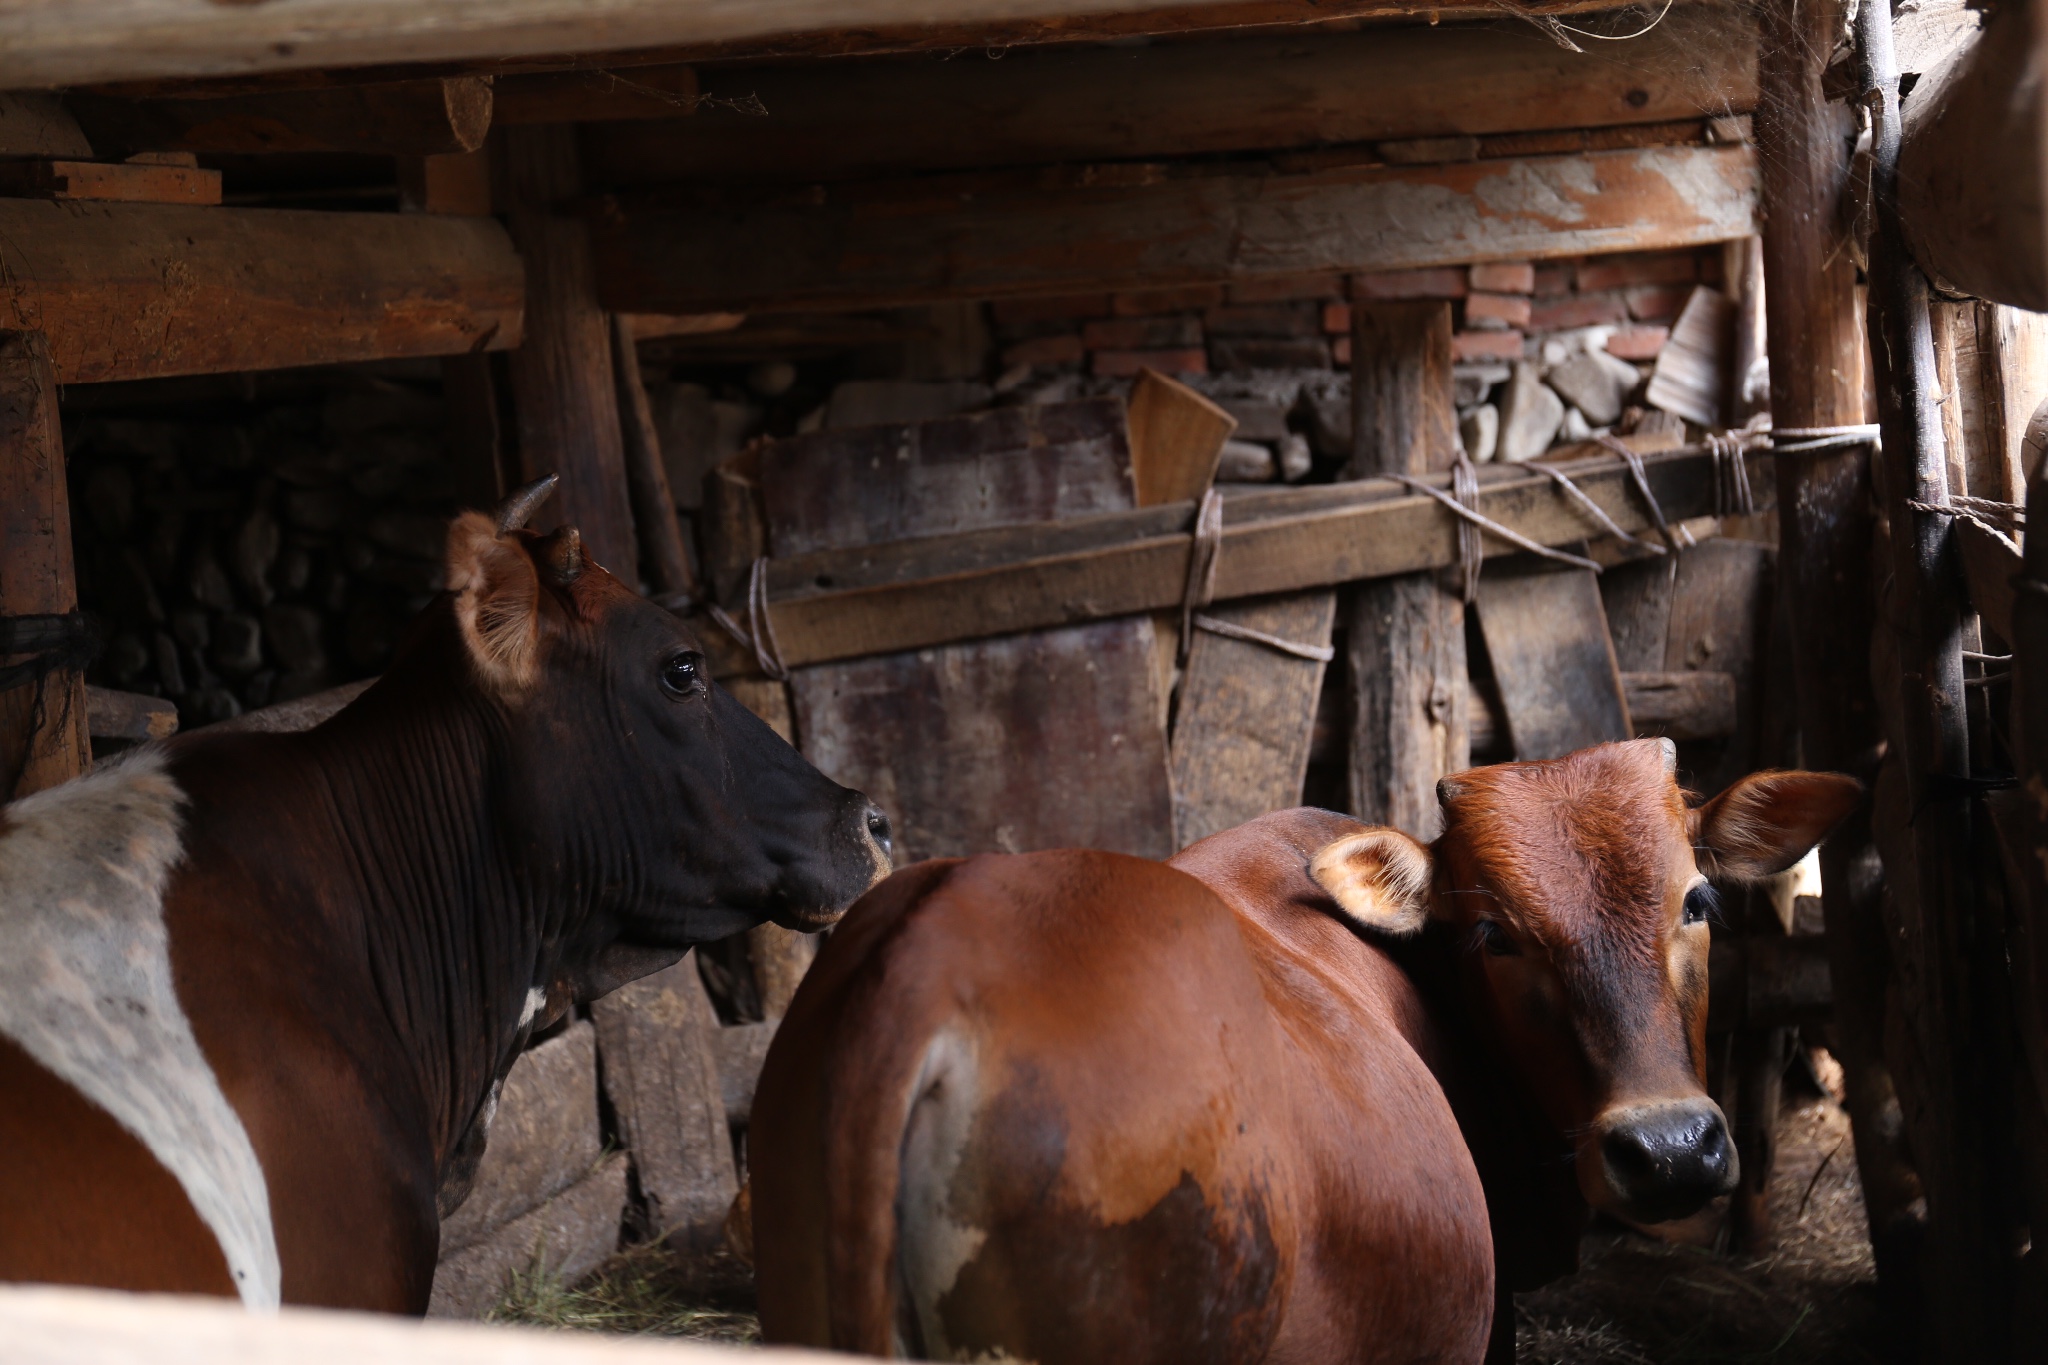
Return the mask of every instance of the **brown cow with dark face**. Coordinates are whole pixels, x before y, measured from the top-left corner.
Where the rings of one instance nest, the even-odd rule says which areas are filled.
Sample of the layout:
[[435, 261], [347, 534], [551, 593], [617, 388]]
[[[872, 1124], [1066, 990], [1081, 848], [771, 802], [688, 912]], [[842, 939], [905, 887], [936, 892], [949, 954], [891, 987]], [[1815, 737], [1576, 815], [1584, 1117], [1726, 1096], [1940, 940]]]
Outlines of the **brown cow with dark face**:
[[887, 872], [887, 824], [863, 796], [829, 782], [712, 681], [688, 628], [587, 560], [573, 528], [544, 537], [514, 528], [545, 487], [518, 497], [498, 521], [467, 513], [449, 531], [449, 591], [426, 612], [382, 680], [326, 724], [302, 734], [193, 734], [0, 810], [0, 1274], [0, 1278], [242, 1296], [252, 1307], [291, 1302], [421, 1313], [429, 1298], [441, 1214], [459, 1202], [481, 1151], [499, 1083], [528, 1035], [582, 1001], [763, 919], [814, 929]]
[[1572, 1174], [1587, 1201], [1641, 1219], [1687, 1214], [1736, 1182], [1735, 1153], [1701, 1080], [1709, 903], [1705, 873], [1740, 881], [1790, 865], [1858, 799], [1852, 779], [1805, 773], [1758, 774], [1693, 812], [1673, 781], [1670, 745], [1647, 741], [1461, 774], [1442, 788], [1447, 830], [1433, 847], [1323, 811], [1284, 811], [1195, 844], [1166, 864], [1083, 850], [926, 863], [902, 871], [855, 906], [801, 989], [771, 1051], [752, 1112], [753, 1227], [764, 1331], [771, 1340], [930, 1358], [1086, 1362], [1511, 1361], [1513, 1315], [1495, 1313], [1509, 1289], [1567, 1266], [1586, 1206], [1546, 1173]]

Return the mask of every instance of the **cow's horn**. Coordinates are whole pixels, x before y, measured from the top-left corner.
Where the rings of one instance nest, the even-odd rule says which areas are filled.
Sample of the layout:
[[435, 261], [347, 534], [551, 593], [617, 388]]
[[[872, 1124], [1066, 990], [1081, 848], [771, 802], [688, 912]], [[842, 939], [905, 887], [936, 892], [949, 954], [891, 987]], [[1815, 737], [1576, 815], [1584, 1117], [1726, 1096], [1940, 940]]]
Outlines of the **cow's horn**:
[[501, 534], [523, 527], [535, 510], [554, 491], [559, 479], [559, 475], [551, 473], [524, 485], [512, 492], [496, 509], [495, 520]]
[[557, 584], [565, 587], [577, 580], [585, 571], [586, 563], [578, 529], [572, 526], [565, 526], [558, 529], [542, 542], [540, 556], [544, 568]]

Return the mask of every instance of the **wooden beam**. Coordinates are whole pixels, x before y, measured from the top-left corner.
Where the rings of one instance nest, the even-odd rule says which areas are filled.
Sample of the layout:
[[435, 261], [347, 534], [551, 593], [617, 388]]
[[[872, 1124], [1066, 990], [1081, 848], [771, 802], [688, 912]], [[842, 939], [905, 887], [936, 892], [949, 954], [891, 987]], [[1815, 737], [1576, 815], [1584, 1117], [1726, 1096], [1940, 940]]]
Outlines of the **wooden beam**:
[[[1434, 838], [1441, 817], [1434, 787], [1442, 777], [1469, 766], [1469, 735], [1463, 683], [1467, 675], [1464, 602], [1427, 572], [1358, 584], [1342, 603], [1348, 634], [1352, 718], [1349, 763], [1349, 809], [1368, 824], [1389, 825], [1422, 839]], [[1353, 303], [1353, 450], [1346, 472], [1352, 480], [1447, 470], [1459, 453], [1451, 369], [1452, 318], [1449, 302], [1434, 301]]]
[[1167, 286], [1276, 275], [1386, 269], [1672, 248], [1726, 240], [1752, 232], [1756, 166], [1748, 147], [1675, 147], [1421, 167], [1336, 169], [1297, 175], [1233, 172], [1171, 176], [1159, 167], [1118, 167], [1119, 184], [1049, 188], [1032, 179], [921, 182], [729, 200], [605, 201], [591, 216], [600, 299], [618, 310], [696, 313], [757, 307], [854, 309], [958, 299]]
[[76, 93], [66, 103], [102, 156], [161, 151], [225, 153], [345, 152], [416, 156], [474, 151], [481, 146], [492, 121], [493, 91], [488, 79], [456, 77], [222, 98], [130, 100]]
[[1898, 214], [1908, 247], [1924, 271], [1945, 290], [2034, 311], [2048, 310], [2048, 234], [2044, 234], [2040, 88], [2033, 67], [2032, 6], [2024, 4], [1998, 9], [1969, 48], [1913, 88], [1898, 167]]
[[[286, 9], [200, 6], [177, 0], [27, 0], [0, 14], [0, 89], [32, 89], [111, 82], [152, 82], [216, 76], [232, 91], [266, 88], [264, 73], [281, 73], [286, 84], [337, 80], [322, 69], [370, 68], [362, 76], [386, 80], [426, 62], [484, 74], [531, 67], [546, 70], [687, 61], [998, 48], [1041, 42], [1083, 42], [1245, 26], [1329, 24], [1361, 19], [1498, 16], [1495, 6], [1464, 0], [1438, 7], [1411, 0], [1184, 0], [1168, 5], [1130, 0], [970, 0], [935, 7], [929, 0], [766, 0], [751, 4], [679, 4], [672, 0], [611, 0], [595, 11], [587, 0], [535, 0], [482, 7], [466, 0], [305, 0]], [[1533, 15], [1582, 13], [1617, 8], [1613, 0], [1530, 0], [1516, 9]]]
[[562, 478], [544, 523], [577, 526], [593, 558], [630, 582], [637, 579], [638, 560], [612, 369], [610, 327], [593, 294], [589, 245], [584, 224], [557, 209], [580, 186], [573, 129], [563, 126], [507, 128], [498, 143], [500, 182], [510, 209], [508, 222], [525, 264], [529, 320], [524, 343], [507, 358], [523, 480], [555, 473]]
[[[1755, 20], [1745, 9], [1700, 5], [1675, 11], [1640, 40], [1581, 54], [1566, 51], [1528, 25], [1511, 22], [1325, 33], [1307, 44], [1297, 34], [1231, 36], [1142, 47], [1050, 47], [1001, 54], [977, 50], [947, 61], [887, 59], [696, 69], [700, 93], [689, 117], [585, 130], [586, 169], [594, 187], [613, 189], [702, 180], [799, 181], [856, 179], [903, 171], [1156, 158], [1432, 137], [1634, 125], [1749, 111], [1755, 95]], [[688, 72], [692, 68], [643, 68], [620, 80], [587, 74], [553, 100], [559, 116], [586, 120], [645, 117], [659, 101], [635, 87], [653, 72]], [[570, 77], [507, 77], [499, 98], [508, 105], [525, 83]]]
[[520, 263], [503, 228], [488, 220], [405, 215], [0, 200], [0, 241], [7, 242], [8, 270], [0, 281], [0, 327], [44, 330], [60, 384], [72, 384], [459, 353], [516, 346], [521, 336], [523, 297]]
[[177, 732], [179, 716], [175, 703], [160, 697], [91, 686], [85, 688], [89, 735], [94, 739], [118, 739], [138, 742], [166, 738]]
[[84, 675], [84, 623], [78, 616], [63, 442], [59, 419], [56, 382], [45, 337], [35, 332], [0, 332], [0, 632], [0, 666], [30, 671], [0, 688], [0, 804], [70, 780], [90, 767]]
[[[1763, 6], [1759, 107], [1755, 119], [1764, 208], [1763, 251], [1772, 409], [1778, 427], [1822, 427], [1863, 423], [1864, 345], [1857, 318], [1855, 267], [1840, 212], [1853, 148], [1843, 138], [1822, 89], [1822, 75], [1842, 29], [1842, 0], [1771, 0]], [[1797, 707], [1804, 761], [1810, 766], [1874, 780], [1880, 741], [1871, 672], [1873, 531], [1869, 449], [1849, 447], [1782, 460], [1777, 467], [1783, 594], [1791, 619]], [[1888, 962], [1868, 803], [1849, 815], [1819, 850], [1836, 1007], [1836, 1035], [1878, 1274], [1896, 1302], [1910, 1302], [1918, 1284], [1919, 1182], [1904, 1144], [1898, 1096], [1884, 1050]]]
[[189, 166], [41, 159], [0, 162], [0, 194], [9, 197], [111, 202], [217, 205], [221, 202], [221, 172]]
[[[1178, 607], [1184, 592], [1194, 504], [1183, 503], [1073, 519], [793, 555], [768, 561], [767, 590], [783, 661], [792, 667]], [[1215, 591], [1218, 602], [1316, 588], [1362, 579], [1448, 567], [1457, 562], [1456, 519], [1440, 503], [1381, 478], [1325, 486], [1250, 490], [1226, 500]], [[1582, 541], [1591, 529], [1585, 514], [1548, 479], [1513, 466], [1483, 466], [1480, 505], [1483, 514], [1542, 544]], [[1714, 508], [1713, 460], [1698, 449], [1648, 453], [1642, 457], [1659, 504], [1674, 521]], [[1627, 531], [1646, 530], [1648, 517], [1620, 461], [1587, 445], [1582, 459], [1567, 458], [1559, 465]], [[714, 626], [702, 631], [721, 674], [749, 670]], [[1515, 547], [1486, 535], [1482, 546], [1489, 555], [1515, 553]], [[1751, 455], [1754, 482], [1765, 481], [1768, 456]]]

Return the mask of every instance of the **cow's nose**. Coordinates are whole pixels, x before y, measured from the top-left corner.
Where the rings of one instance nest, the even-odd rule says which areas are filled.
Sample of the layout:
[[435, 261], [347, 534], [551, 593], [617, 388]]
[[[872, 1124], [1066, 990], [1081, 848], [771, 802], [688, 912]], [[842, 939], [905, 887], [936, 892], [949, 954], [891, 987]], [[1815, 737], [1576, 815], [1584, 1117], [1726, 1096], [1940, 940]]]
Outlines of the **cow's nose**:
[[1738, 1161], [1721, 1109], [1710, 1101], [1698, 1100], [1645, 1105], [1609, 1115], [1603, 1120], [1600, 1148], [1611, 1188], [1641, 1221], [1654, 1222], [1689, 1216], [1716, 1196], [1731, 1191], [1738, 1181]]

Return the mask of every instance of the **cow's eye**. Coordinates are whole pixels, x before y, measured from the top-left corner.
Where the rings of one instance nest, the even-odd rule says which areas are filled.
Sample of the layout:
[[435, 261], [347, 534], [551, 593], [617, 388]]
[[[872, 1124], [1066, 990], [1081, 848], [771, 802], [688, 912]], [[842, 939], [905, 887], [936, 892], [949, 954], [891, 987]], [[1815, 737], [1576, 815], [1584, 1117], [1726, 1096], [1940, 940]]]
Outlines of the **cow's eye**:
[[1478, 943], [1487, 954], [1497, 956], [1520, 955], [1520, 947], [1509, 933], [1496, 921], [1483, 918], [1477, 921], [1474, 932]]
[[1719, 895], [1710, 884], [1700, 882], [1687, 893], [1684, 903], [1683, 918], [1685, 925], [1695, 925], [1718, 919], [1721, 907]]
[[660, 679], [663, 689], [673, 697], [681, 698], [692, 695], [701, 689], [702, 656], [694, 651], [683, 651], [670, 656], [663, 661], [660, 672]]

